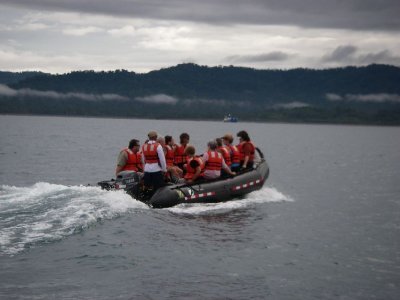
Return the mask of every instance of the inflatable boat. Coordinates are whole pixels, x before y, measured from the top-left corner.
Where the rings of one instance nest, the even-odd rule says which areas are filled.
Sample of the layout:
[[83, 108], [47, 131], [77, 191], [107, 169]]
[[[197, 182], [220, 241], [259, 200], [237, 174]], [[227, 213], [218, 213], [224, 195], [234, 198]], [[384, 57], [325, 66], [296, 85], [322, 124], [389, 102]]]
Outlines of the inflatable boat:
[[269, 174], [269, 166], [260, 151], [260, 156], [252, 168], [241, 171], [234, 176], [211, 181], [207, 180], [201, 179], [190, 184], [183, 183], [177, 184], [169, 183], [154, 192], [150, 191], [144, 191], [141, 185], [140, 175], [132, 171], [126, 171], [120, 172], [115, 180], [97, 182], [102, 189], [111, 190], [124, 190], [134, 198], [145, 203], [153, 208], [165, 208], [174, 206], [183, 203], [212, 203], [228, 201], [238, 199], [244, 195], [257, 190], [261, 189]]

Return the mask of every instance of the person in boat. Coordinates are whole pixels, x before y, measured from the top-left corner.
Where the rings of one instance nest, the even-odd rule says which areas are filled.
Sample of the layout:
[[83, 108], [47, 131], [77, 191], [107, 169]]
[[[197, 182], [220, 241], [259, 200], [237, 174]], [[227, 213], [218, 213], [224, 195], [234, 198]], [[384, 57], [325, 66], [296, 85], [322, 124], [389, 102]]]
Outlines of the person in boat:
[[142, 146], [142, 162], [144, 166], [144, 176], [143, 178], [144, 182], [144, 186], [148, 189], [153, 189], [154, 191], [165, 184], [164, 179], [164, 173], [167, 171], [166, 166], [166, 162], [164, 152], [162, 146], [157, 142], [157, 138], [158, 134], [154, 131], [149, 131], [148, 136], [149, 140]]
[[237, 147], [232, 144], [234, 140], [234, 138], [232, 134], [226, 133], [222, 138], [222, 140], [224, 144], [229, 150], [230, 154], [230, 158], [231, 164], [230, 166], [231, 170], [236, 172], [240, 171], [240, 153]]
[[195, 147], [191, 145], [187, 145], [185, 149], [185, 155], [187, 156], [187, 160], [185, 165], [186, 171], [184, 178], [187, 183], [191, 183], [203, 177], [204, 166], [204, 162], [203, 161], [200, 157], [195, 155]]
[[223, 142], [222, 138], [218, 138], [216, 139], [217, 147], [217, 151], [221, 153], [228, 167], [232, 166], [231, 165], [231, 160], [230, 149], [223, 144]]
[[[222, 156], [225, 161], [226, 165], [230, 168], [231, 164], [231, 160], [230, 151], [223, 143], [222, 138], [216, 138], [217, 147], [217, 151], [222, 154]], [[223, 170], [221, 170], [221, 175], [222, 177], [226, 177], [227, 173]]]
[[225, 162], [224, 158], [223, 158], [222, 154], [217, 151], [217, 142], [214, 140], [210, 140], [207, 145], [209, 150], [203, 154], [203, 161], [205, 165], [204, 178], [211, 180], [220, 178], [221, 174], [221, 170], [225, 170], [226, 174], [235, 175], [236, 173], [230, 170], [230, 169]]
[[162, 145], [165, 155], [167, 170], [167, 179], [168, 179], [174, 182], [178, 181], [182, 176], [183, 175], [183, 171], [179, 167], [174, 165], [174, 154], [175, 146], [174, 139], [169, 135], [165, 136], [165, 138], [161, 137], [160, 137], [156, 140]]
[[237, 133], [240, 142], [237, 146], [240, 156], [240, 164], [242, 169], [249, 169], [253, 167], [254, 163], [255, 154], [256, 148], [255, 144], [252, 142], [247, 132], [243, 130]]
[[187, 160], [187, 158], [185, 153], [185, 149], [188, 144], [190, 140], [190, 137], [188, 133], [182, 133], [180, 136], [180, 144], [178, 145], [176, 145], [174, 155], [174, 162], [180, 169], [184, 169], [183, 167]]
[[122, 171], [131, 171], [142, 172], [143, 170], [140, 150], [140, 145], [139, 140], [135, 139], [131, 139], [129, 143], [128, 147], [122, 149], [119, 154], [117, 160], [117, 164], [115, 172], [116, 176]]

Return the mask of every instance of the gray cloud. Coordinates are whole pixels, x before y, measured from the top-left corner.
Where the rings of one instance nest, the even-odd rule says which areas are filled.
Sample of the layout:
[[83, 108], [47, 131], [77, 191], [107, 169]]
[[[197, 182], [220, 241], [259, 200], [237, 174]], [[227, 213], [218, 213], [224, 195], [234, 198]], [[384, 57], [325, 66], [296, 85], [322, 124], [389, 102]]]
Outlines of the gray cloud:
[[283, 103], [274, 105], [275, 109], [276, 108], [293, 109], [300, 108], [310, 107], [310, 105], [306, 103], [302, 102], [295, 101], [293, 102], [287, 103]]
[[113, 94], [98, 94], [76, 93], [61, 93], [53, 91], [43, 91], [35, 90], [27, 88], [21, 89], [13, 89], [5, 85], [0, 84], [0, 96], [17, 97], [17, 96], [26, 97], [50, 98], [53, 99], [65, 99], [72, 98], [87, 101], [126, 101], [130, 99], [121, 95]]
[[323, 61], [332, 62], [339, 62], [346, 61], [352, 58], [352, 57], [357, 51], [357, 47], [351, 45], [347, 45], [345, 46], [340, 46], [336, 48], [333, 52], [326, 55], [322, 58]]
[[327, 94], [326, 95], [326, 99], [330, 101], [346, 101], [367, 102], [378, 103], [391, 102], [400, 103], [400, 95], [396, 94], [387, 94], [383, 93], [377, 94], [347, 94], [343, 96], [337, 94], [331, 93]]
[[400, 8], [400, 0], [349, 0], [345, 1], [319, 0], [251, 0], [247, 1], [237, 0], [205, 0], [201, 1], [193, 0], [172, 0], [168, 1], [156, 0], [116, 0], [112, 1], [106, 0], [88, 0], [84, 1], [78, 0], [2, 0], [2, 4], [31, 8], [40, 10], [69, 11], [117, 16], [163, 20], [178, 20], [209, 23], [253, 24], [276, 25], [291, 25], [314, 28], [341, 28], [361, 30], [400, 30], [400, 19], [398, 15]]
[[244, 101], [228, 101], [221, 99], [220, 100], [216, 99], [185, 99], [184, 101], [183, 99], [183, 104], [187, 106], [198, 104], [205, 105], [213, 105], [222, 107], [225, 106], [236, 106], [241, 107], [245, 106], [250, 104], [249, 103]]
[[263, 62], [278, 61], [282, 61], [287, 60], [290, 56], [289, 54], [279, 51], [275, 51], [267, 53], [254, 55], [237, 55], [227, 56], [226, 61], [234, 63], [242, 62], [249, 63]]
[[339, 46], [331, 52], [323, 56], [321, 60], [324, 62], [334, 62], [348, 64], [370, 64], [375, 63], [392, 64], [396, 65], [400, 63], [400, 56], [393, 55], [390, 51], [386, 49], [375, 53], [374, 52], [366, 53], [361, 53], [361, 51], [358, 47], [351, 45], [347, 45], [343, 46]]
[[178, 99], [174, 97], [163, 94], [158, 94], [154, 95], [151, 95], [143, 97], [136, 97], [135, 100], [138, 101], [145, 103], [160, 104], [164, 104], [175, 105], [178, 101]]

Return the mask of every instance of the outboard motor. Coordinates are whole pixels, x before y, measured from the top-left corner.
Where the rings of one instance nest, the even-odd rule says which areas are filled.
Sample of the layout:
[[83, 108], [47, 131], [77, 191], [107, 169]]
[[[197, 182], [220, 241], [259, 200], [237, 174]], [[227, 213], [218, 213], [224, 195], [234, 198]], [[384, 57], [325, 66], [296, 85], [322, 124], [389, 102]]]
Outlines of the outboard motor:
[[114, 180], [98, 182], [98, 184], [102, 189], [111, 190], [120, 190], [120, 189], [124, 190], [129, 194], [135, 198], [136, 198], [139, 193], [139, 187], [140, 179], [139, 174], [134, 171], [123, 171], [119, 173], [118, 172], [117, 178]]
[[138, 195], [139, 191], [139, 185], [140, 179], [138, 173], [134, 171], [123, 171], [119, 173], [118, 173], [117, 177], [115, 181], [115, 189], [122, 189], [126, 191], [129, 194], [134, 197]]

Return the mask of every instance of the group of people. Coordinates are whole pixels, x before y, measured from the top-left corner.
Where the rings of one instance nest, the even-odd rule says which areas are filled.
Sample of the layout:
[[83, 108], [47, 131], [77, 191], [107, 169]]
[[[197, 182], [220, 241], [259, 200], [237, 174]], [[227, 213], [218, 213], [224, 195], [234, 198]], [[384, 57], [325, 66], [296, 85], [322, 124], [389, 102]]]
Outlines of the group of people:
[[242, 130], [237, 133], [239, 140], [239, 144], [233, 145], [234, 138], [231, 133], [225, 134], [223, 137], [212, 140], [207, 143], [207, 150], [201, 155], [196, 155], [196, 150], [194, 146], [189, 144], [190, 138], [189, 134], [183, 132], [180, 136], [180, 143], [176, 145], [172, 136], [168, 135], [164, 137], [160, 136], [154, 131], [148, 132], [148, 138], [145, 143], [141, 146], [139, 140], [133, 139], [130, 141], [128, 147], [121, 150], [117, 160], [116, 175], [122, 171], [132, 170], [143, 174], [144, 187], [155, 190], [164, 185], [166, 181], [183, 182], [191, 183], [202, 178], [209, 180], [217, 179], [223, 176], [233, 176], [242, 169], [253, 168], [256, 149], [255, 145], [251, 140], [247, 132]]

